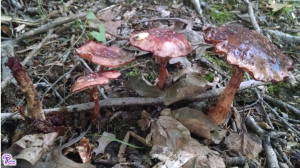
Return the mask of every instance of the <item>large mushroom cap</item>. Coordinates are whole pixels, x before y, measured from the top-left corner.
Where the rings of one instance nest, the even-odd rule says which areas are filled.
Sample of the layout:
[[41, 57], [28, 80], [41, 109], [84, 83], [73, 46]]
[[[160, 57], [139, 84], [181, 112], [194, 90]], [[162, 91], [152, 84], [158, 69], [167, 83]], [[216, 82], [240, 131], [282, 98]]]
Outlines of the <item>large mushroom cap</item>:
[[89, 87], [95, 86], [98, 85], [103, 85], [108, 83], [110, 79], [115, 79], [117, 78], [122, 74], [118, 71], [102, 71], [100, 72], [92, 73], [88, 75], [79, 77], [75, 83], [71, 88], [71, 92], [76, 92], [81, 91]]
[[131, 44], [136, 47], [142, 50], [150, 52], [157, 56], [162, 57], [176, 57], [185, 56], [191, 53], [192, 52], [192, 48], [187, 40], [186, 40], [184, 36], [180, 34], [169, 29], [160, 29], [156, 28], [158, 29], [152, 29], [133, 34], [131, 35], [130, 40]]
[[87, 59], [92, 61], [92, 62], [96, 64], [101, 65], [108, 67], [118, 67], [126, 65], [135, 60], [135, 57], [133, 53], [129, 53], [125, 51], [120, 48], [114, 47], [108, 47], [102, 44], [103, 43], [98, 43], [94, 41], [90, 41], [85, 44], [76, 50], [76, 52], [79, 56]]
[[214, 52], [225, 55], [225, 58], [229, 64], [235, 65], [240, 67], [245, 71], [251, 74], [256, 80], [265, 81], [274, 81], [276, 82], [281, 81], [288, 76], [288, 72], [292, 67], [292, 61], [286, 55], [282, 54], [280, 50], [264, 36], [254, 31], [250, 30], [246, 28], [234, 26], [225, 26], [223, 27], [209, 28], [204, 31], [205, 33], [204, 38], [207, 43], [214, 44]]

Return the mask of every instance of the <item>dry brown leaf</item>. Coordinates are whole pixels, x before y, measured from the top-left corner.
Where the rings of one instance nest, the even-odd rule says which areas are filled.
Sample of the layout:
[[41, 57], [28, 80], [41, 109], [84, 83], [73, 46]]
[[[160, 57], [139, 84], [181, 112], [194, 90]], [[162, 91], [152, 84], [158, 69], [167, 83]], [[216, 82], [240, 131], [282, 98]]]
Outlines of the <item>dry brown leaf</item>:
[[142, 76], [129, 76], [129, 80], [125, 83], [125, 88], [132, 90], [133, 90], [139, 94], [140, 96], [149, 97], [162, 97], [164, 92], [159, 89], [154, 85], [153, 85], [149, 82]]
[[187, 75], [196, 75], [201, 76], [205, 74], [207, 72], [204, 69], [196, 64], [192, 64], [192, 66], [188, 66], [180, 70], [174, 75], [173, 76], [173, 80], [174, 82], [183, 77]]
[[162, 161], [153, 167], [159, 168], [164, 167], [180, 168], [181, 167], [192, 158], [196, 158], [196, 163], [205, 163], [207, 167], [225, 168], [225, 165], [223, 161], [219, 156], [218, 152], [210, 150], [208, 147], [201, 144], [196, 140], [191, 137], [189, 130], [185, 127], [179, 122], [172, 118], [167, 116], [161, 116], [157, 121], [152, 123], [151, 132], [148, 136], [152, 136], [153, 147], [150, 154], [153, 158], [157, 158]]
[[186, 75], [186, 78], [182, 79], [166, 90], [164, 97], [164, 103], [165, 105], [169, 105], [178, 101], [188, 98], [192, 97], [194, 95], [201, 93], [207, 89], [213, 87], [211, 86], [215, 85], [209, 82], [204, 78], [200, 77], [196, 75]]
[[219, 128], [219, 126], [211, 119], [206, 115], [200, 111], [186, 107], [182, 108], [179, 108], [181, 109], [171, 111], [170, 115], [184, 125], [188, 130], [197, 135], [201, 137], [206, 138], [211, 140], [216, 144], [220, 143], [225, 136], [226, 136], [227, 131], [228, 130]]
[[255, 159], [262, 150], [262, 140], [254, 134], [250, 133], [244, 133], [240, 134], [236, 133], [232, 133], [227, 137], [225, 139], [225, 143], [229, 149], [239, 153], [240, 155], [244, 155], [245, 156], [249, 159]]
[[109, 9], [108, 9], [104, 11], [101, 11], [97, 13], [97, 18], [104, 21], [110, 21], [116, 18], [120, 12], [121, 11], [120, 8], [116, 7], [114, 7]]
[[6, 37], [11, 37], [12, 33], [10, 28], [9, 27], [5, 25], [1, 25], [1, 32], [2, 32], [8, 36]]
[[69, 142], [68, 142], [64, 144], [59, 147], [55, 148], [51, 153], [51, 158], [50, 162], [44, 162], [40, 163], [43, 165], [47, 165], [47, 167], [51, 166], [48, 164], [55, 165], [55, 168], [93, 168], [97, 167], [93, 165], [89, 162], [83, 164], [74, 162], [74, 161], [69, 159], [62, 154], [62, 149], [66, 147], [70, 146], [82, 139], [86, 134], [89, 130], [89, 128], [86, 132], [82, 132], [79, 136], [73, 139], [70, 139]]
[[149, 113], [148, 113], [144, 110], [143, 112], [142, 110], [141, 119], [142, 120], [138, 120], [137, 123], [141, 128], [142, 131], [144, 131], [148, 129], [149, 127], [150, 129], [151, 121], [151, 117]]
[[91, 150], [89, 142], [89, 140], [84, 137], [80, 140], [79, 145], [75, 148], [77, 149], [80, 156], [80, 159], [81, 157], [83, 163], [89, 162], [91, 159]]
[[113, 35], [118, 35], [118, 28], [121, 26], [122, 22], [123, 21], [107, 21], [106, 23], [105, 21], [105, 26], [106, 30], [109, 30], [109, 32], [115, 34]]
[[276, 2], [276, 1], [271, 0], [267, 2], [270, 4], [266, 7], [269, 8], [271, 8], [273, 12], [276, 12], [280, 10], [285, 7], [289, 7], [292, 6], [286, 3], [282, 4]]

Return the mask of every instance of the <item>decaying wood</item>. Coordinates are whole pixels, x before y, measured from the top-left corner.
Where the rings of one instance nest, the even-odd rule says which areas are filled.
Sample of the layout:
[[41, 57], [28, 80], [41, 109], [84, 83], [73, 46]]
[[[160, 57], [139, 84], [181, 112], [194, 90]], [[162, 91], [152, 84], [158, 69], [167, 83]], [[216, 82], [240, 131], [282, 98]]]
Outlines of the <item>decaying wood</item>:
[[45, 118], [43, 111], [42, 113], [42, 108], [37, 91], [34, 86], [31, 80], [27, 74], [25, 70], [17, 59], [18, 58], [12, 57], [10, 57], [8, 61], [5, 65], [9, 67], [12, 73], [14, 78], [15, 78], [19, 85], [21, 90], [25, 97], [27, 102], [27, 112], [29, 116], [34, 118], [37, 119], [44, 120]]

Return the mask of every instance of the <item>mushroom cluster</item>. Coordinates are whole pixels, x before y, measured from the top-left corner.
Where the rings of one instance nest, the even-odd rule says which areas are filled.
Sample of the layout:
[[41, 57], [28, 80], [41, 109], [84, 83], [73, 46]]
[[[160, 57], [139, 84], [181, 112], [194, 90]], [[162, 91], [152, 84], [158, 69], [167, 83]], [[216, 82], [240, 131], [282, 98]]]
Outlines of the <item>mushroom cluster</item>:
[[126, 52], [120, 48], [114, 47], [108, 47], [101, 43], [99, 43], [92, 41], [90, 41], [85, 44], [76, 50], [76, 52], [79, 56], [89, 60], [96, 64], [101, 65], [100, 71], [93, 73], [89, 74], [85, 76], [80, 77], [71, 88], [71, 92], [78, 92], [84, 90], [88, 88], [92, 88], [91, 91], [90, 101], [94, 101], [95, 106], [94, 107], [94, 112], [91, 117], [94, 123], [100, 116], [99, 92], [96, 85], [104, 85], [108, 83], [110, 79], [116, 79], [122, 74], [118, 71], [103, 71], [104, 67], [118, 67], [127, 65], [135, 60], [134, 54]]
[[158, 84], [159, 89], [163, 90], [164, 88], [165, 83], [167, 74], [167, 68], [166, 70], [167, 62], [168, 62], [170, 58], [181, 57], [186, 56], [192, 52], [192, 48], [187, 40], [186, 40], [184, 36], [180, 34], [169, 29], [164, 29], [160, 28], [160, 29], [156, 28], [158, 29], [153, 29], [147, 30], [137, 33], [131, 35], [130, 39], [130, 43], [134, 46], [144, 51], [147, 51], [153, 53], [160, 65], [159, 82], [159, 86]]
[[217, 124], [221, 125], [229, 113], [231, 104], [238, 88], [243, 79], [244, 73], [247, 72], [256, 80], [267, 82], [271, 81], [276, 82], [282, 81], [286, 77], [288, 76], [288, 71], [292, 69], [292, 62], [290, 58], [283, 54], [281, 52], [278, 48], [265, 37], [259, 33], [242, 27], [234, 26], [225, 26], [213, 28], [211, 27], [204, 30], [204, 38], [206, 42], [214, 45], [213, 51], [217, 54], [224, 55], [226, 61], [233, 66], [232, 76], [224, 91], [219, 98], [216, 106], [207, 113]]

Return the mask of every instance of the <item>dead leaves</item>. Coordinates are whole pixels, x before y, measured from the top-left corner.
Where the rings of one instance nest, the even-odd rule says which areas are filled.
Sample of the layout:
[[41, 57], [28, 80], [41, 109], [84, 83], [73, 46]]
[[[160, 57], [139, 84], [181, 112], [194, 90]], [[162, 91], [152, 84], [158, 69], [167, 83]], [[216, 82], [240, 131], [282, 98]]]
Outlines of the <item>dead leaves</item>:
[[227, 137], [225, 139], [225, 143], [229, 149], [233, 151], [238, 152], [239, 155], [243, 155], [247, 157], [249, 159], [255, 159], [262, 150], [262, 140], [256, 135], [252, 133], [244, 133], [240, 134], [236, 133], [232, 133]]
[[164, 103], [165, 105], [169, 105], [176, 102], [181, 100], [186, 99], [195, 95], [201, 93], [207, 89], [215, 85], [209, 82], [205, 79], [201, 77], [194, 75], [186, 75], [186, 78], [184, 78], [179, 81], [172, 86], [167, 89], [164, 96]]
[[141, 76], [137, 76], [129, 77], [129, 81], [125, 83], [125, 88], [133, 90], [139, 94], [139, 95], [147, 97], [163, 97], [165, 105], [169, 105], [184, 99], [186, 99], [195, 95], [201, 93], [207, 89], [212, 87], [216, 84], [215, 83], [211, 83], [206, 80], [206, 79], [196, 75], [187, 75], [185, 76], [187, 77], [183, 78], [172, 86], [166, 89], [166, 91], [164, 92], [160, 90], [155, 86], [150, 83]]
[[127, 82], [125, 83], [125, 87], [128, 89], [133, 90], [139, 94], [140, 95], [146, 97], [159, 97], [163, 96], [164, 93], [157, 87], [153, 85], [149, 82], [142, 76], [130, 76]]
[[280, 10], [285, 7], [290, 7], [292, 6], [287, 3], [282, 4], [275, 2], [277, 1], [270, 0], [268, 1], [269, 5], [268, 4], [267, 8], [271, 8], [273, 12], [276, 12]]
[[148, 141], [151, 138], [153, 145], [150, 155], [154, 158], [158, 158], [161, 162], [154, 166], [158, 168], [165, 167], [165, 168], [170, 167], [174, 168], [187, 167], [194, 167], [190, 166], [190, 162], [187, 163], [189, 160], [196, 161], [197, 167], [204, 167], [204, 165], [208, 167], [212, 167], [221, 168], [225, 167], [225, 165], [222, 158], [220, 158], [218, 152], [210, 150], [208, 147], [201, 144], [196, 140], [191, 137], [189, 130], [185, 127], [179, 122], [172, 118], [167, 116], [160, 116], [158, 120], [152, 123], [151, 128], [151, 133], [147, 137]]
[[219, 126], [211, 119], [206, 115], [200, 111], [194, 110], [196, 109], [191, 109], [187, 107], [186, 107], [175, 110], [174, 110], [170, 112], [170, 116], [174, 118], [183, 124], [188, 130], [197, 135], [204, 138], [211, 140], [216, 144], [220, 143], [226, 135], [227, 131], [226, 129], [219, 128]]
[[28, 162], [32, 165], [35, 165], [38, 161], [50, 148], [53, 144], [57, 135], [56, 131], [52, 133], [44, 134], [37, 134], [27, 135], [23, 137], [12, 145], [11, 147], [4, 151], [4, 153], [9, 153], [16, 159], [20, 159], [24, 160]]

